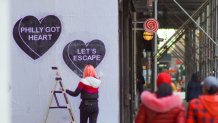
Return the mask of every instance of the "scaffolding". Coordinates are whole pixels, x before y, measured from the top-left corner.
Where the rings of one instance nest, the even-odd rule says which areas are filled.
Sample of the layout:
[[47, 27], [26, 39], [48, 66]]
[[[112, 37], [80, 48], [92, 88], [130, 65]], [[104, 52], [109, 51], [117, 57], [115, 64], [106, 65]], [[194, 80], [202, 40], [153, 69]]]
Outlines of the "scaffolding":
[[[218, 50], [217, 43], [218, 34], [217, 36], [218, 27], [217, 23], [218, 13], [218, 0], [206, 0], [197, 10], [194, 14], [190, 16], [186, 13], [189, 18], [186, 22], [184, 22], [182, 26], [179, 27], [172, 37], [171, 36], [162, 47], [158, 48], [158, 50], [157, 54], [155, 54], [158, 60], [159, 60], [163, 57], [165, 53], [169, 52], [174, 56], [181, 60], [184, 64], [186, 69], [186, 79], [190, 79], [192, 73], [199, 71], [202, 75], [204, 77], [210, 75], [218, 76], [218, 71], [217, 67], [218, 63]], [[176, 0], [174, 0], [175, 3], [182, 9], [183, 9]], [[179, 17], [175, 15], [176, 19], [177, 18]], [[185, 10], [182, 11], [186, 12]]]

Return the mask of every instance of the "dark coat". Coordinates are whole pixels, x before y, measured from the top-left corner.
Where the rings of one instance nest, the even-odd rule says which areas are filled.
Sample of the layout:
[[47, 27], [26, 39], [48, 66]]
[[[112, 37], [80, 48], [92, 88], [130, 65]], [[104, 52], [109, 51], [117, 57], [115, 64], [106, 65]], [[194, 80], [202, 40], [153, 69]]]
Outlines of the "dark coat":
[[144, 88], [145, 81], [143, 76], [141, 75], [139, 75], [137, 79], [137, 90], [139, 91], [139, 95], [140, 94], [143, 92]]
[[193, 99], [196, 98], [200, 97], [198, 96], [202, 94], [202, 88], [201, 84], [200, 75], [198, 73], [194, 73], [196, 74], [193, 74], [191, 80], [189, 81], [187, 85], [186, 96], [186, 101], [188, 102]]

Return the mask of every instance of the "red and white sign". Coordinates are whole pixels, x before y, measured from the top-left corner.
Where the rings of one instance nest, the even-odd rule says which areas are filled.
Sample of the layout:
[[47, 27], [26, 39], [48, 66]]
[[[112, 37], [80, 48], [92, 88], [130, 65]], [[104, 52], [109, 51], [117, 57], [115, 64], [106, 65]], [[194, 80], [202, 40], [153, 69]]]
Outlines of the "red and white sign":
[[144, 29], [145, 31], [155, 33], [159, 28], [159, 23], [156, 19], [152, 18], [147, 19], [144, 23]]

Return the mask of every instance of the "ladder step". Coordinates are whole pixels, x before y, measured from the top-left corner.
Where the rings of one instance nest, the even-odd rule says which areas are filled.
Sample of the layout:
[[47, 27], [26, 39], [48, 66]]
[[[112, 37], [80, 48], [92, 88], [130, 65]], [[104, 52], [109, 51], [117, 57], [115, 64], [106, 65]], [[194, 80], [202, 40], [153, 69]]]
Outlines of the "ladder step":
[[56, 77], [56, 80], [62, 80], [62, 78], [60, 77]]
[[53, 92], [56, 93], [62, 93], [62, 91], [51, 91], [52, 94]]
[[66, 106], [57, 106], [55, 107], [49, 107], [49, 109], [62, 108], [66, 109], [68, 107]]
[[59, 68], [55, 67], [52, 67], [53, 70], [57, 70]]

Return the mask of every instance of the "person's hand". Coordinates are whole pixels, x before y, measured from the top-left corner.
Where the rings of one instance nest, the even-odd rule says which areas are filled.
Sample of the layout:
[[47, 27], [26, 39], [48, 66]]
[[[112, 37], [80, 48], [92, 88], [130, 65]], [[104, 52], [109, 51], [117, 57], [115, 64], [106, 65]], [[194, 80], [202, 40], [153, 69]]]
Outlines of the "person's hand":
[[103, 77], [103, 73], [101, 72], [99, 72], [99, 74], [97, 76], [98, 79], [101, 79]]
[[65, 89], [65, 92], [69, 94], [70, 91], [67, 89]]

